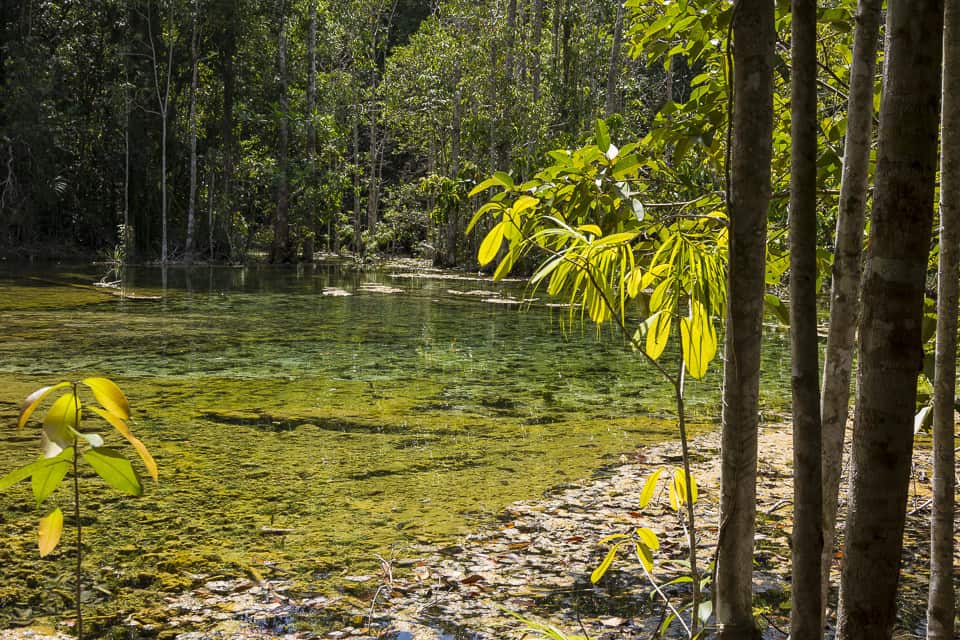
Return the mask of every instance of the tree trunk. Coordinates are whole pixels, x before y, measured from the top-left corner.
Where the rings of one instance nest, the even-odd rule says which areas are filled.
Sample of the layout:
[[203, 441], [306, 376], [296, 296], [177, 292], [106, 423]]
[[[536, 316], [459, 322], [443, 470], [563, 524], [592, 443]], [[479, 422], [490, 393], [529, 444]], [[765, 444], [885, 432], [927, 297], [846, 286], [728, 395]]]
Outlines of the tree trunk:
[[912, 454], [912, 439], [917, 377], [922, 361], [921, 328], [926, 272], [930, 240], [937, 155], [943, 14], [943, 0], [890, 0], [887, 17], [888, 48], [885, 69], [877, 155], [876, 188], [868, 254], [862, 288], [863, 301], [849, 509], [845, 539], [845, 562], [842, 577], [839, 637], [848, 640], [891, 638], [896, 616], [896, 594]]
[[817, 229], [816, 206], [817, 167], [816, 0], [792, 0], [791, 154], [790, 239], [790, 312], [793, 410], [794, 520], [792, 537], [791, 636], [793, 640], [821, 640], [823, 630], [820, 574], [822, 543], [821, 439], [816, 290], [817, 271], [816, 258]]
[[825, 352], [821, 402], [823, 498], [823, 547], [821, 559], [823, 606], [827, 604], [835, 538], [836, 522], [845, 430], [848, 412], [854, 341], [860, 306], [859, 300], [865, 207], [868, 181], [873, 111], [874, 78], [880, 21], [881, 0], [860, 0], [855, 24], [842, 175], [833, 267], [829, 330]]
[[542, 62], [541, 49], [544, 14], [544, 0], [534, 0], [533, 5], [533, 22], [532, 45], [531, 45], [533, 57], [531, 78], [533, 101], [535, 103], [539, 101], [541, 93], [541, 78]]
[[209, 162], [207, 191], [208, 219], [208, 250], [209, 262], [212, 263], [215, 257], [214, 248], [214, 205], [215, 166], [212, 158]]
[[618, 88], [620, 72], [624, 10], [623, 2], [618, 2], [613, 34], [613, 40], [610, 54], [606, 88], [605, 118], [609, 118], [612, 114], [620, 112], [618, 94]]
[[946, 0], [945, 9], [942, 99], [942, 134], [940, 180], [940, 247], [938, 275], [937, 322], [934, 386], [933, 435], [933, 511], [931, 529], [930, 575], [927, 616], [927, 640], [950, 640], [954, 638], [955, 594], [953, 563], [955, 496], [954, 401], [956, 390], [956, 366], [958, 307], [958, 286], [960, 254], [960, 0]]
[[278, 182], [277, 205], [274, 228], [274, 237], [271, 255], [271, 263], [286, 263], [291, 261], [289, 222], [289, 183], [287, 167], [288, 161], [288, 115], [286, 57], [286, 20], [284, 3], [281, 3], [280, 28], [278, 46], [278, 71], [280, 87], [279, 104], [280, 109], [278, 161]]
[[[309, 23], [308, 30], [307, 54], [308, 60], [307, 91], [306, 95], [307, 161], [308, 185], [315, 186], [317, 178], [317, 136], [315, 123], [316, 99], [316, 77], [317, 69], [316, 50], [317, 28], [317, 11], [316, 0], [308, 0], [308, 19]], [[302, 260], [311, 264], [314, 260], [315, 243], [320, 234], [320, 226], [315, 199], [315, 192], [309, 191], [306, 200], [308, 233], [304, 240]]]
[[741, 0], [734, 16], [733, 129], [728, 205], [730, 226], [727, 326], [725, 340], [722, 427], [721, 496], [721, 525], [717, 553], [716, 609], [721, 639], [759, 638], [752, 611], [752, 571], [755, 522], [759, 377], [764, 288], [767, 212], [771, 195], [770, 170], [772, 152], [774, 25], [774, 3], [770, 0]]
[[189, 112], [190, 132], [189, 136], [190, 142], [190, 180], [188, 202], [188, 215], [184, 254], [184, 260], [188, 265], [193, 259], [196, 216], [197, 168], [196, 98], [198, 83], [197, 25], [197, 8], [195, 0], [192, 21], [191, 52], [191, 61], [192, 69]]
[[220, 41], [220, 50], [219, 55], [221, 62], [220, 71], [223, 88], [223, 101], [220, 125], [221, 148], [223, 158], [222, 173], [223, 178], [222, 195], [222, 224], [230, 225], [233, 212], [234, 152], [235, 148], [234, 133], [234, 109], [236, 78], [234, 59], [237, 46], [236, 22], [238, 11], [238, 0], [225, 0], [227, 1], [214, 3], [215, 7], [222, 8], [224, 12], [223, 17], [224, 28]]
[[[515, 77], [514, 61], [515, 53], [516, 30], [517, 16], [517, 0], [508, 0], [506, 20], [505, 49], [504, 75], [508, 85], [514, 81]], [[505, 102], [509, 104], [509, 99]]]

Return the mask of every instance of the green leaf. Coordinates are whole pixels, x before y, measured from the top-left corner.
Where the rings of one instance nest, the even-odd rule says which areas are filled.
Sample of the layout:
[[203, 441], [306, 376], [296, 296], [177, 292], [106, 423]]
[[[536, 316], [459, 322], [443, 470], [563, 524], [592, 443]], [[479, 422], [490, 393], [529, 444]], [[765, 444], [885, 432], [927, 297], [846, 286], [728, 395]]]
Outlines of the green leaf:
[[108, 422], [122, 435], [128, 440], [138, 453], [140, 457], [154, 481], [158, 481], [158, 470], [157, 465], [153, 457], [145, 445], [131, 433], [126, 423], [115, 416], [104, 411], [95, 406], [87, 407]]
[[117, 385], [112, 381], [106, 378], [98, 377], [92, 377], [81, 380], [83, 384], [90, 388], [95, 398], [106, 411], [124, 420], [129, 419], [130, 413], [128, 401], [126, 397]]
[[504, 233], [504, 228], [505, 222], [503, 221], [494, 226], [484, 239], [478, 251], [478, 261], [481, 266], [486, 265], [496, 258], [502, 244]]
[[539, 204], [540, 200], [534, 197], [526, 195], [522, 195], [514, 203], [510, 209], [515, 213], [521, 213], [529, 209], [533, 209]]
[[595, 130], [596, 144], [602, 152], [606, 153], [610, 146], [610, 139], [608, 126], [604, 120], [598, 119], [596, 122]]
[[498, 171], [493, 174], [493, 179], [497, 180], [499, 184], [508, 189], [512, 189], [515, 185], [515, 184], [511, 176], [507, 173], [502, 171]]
[[651, 500], [654, 494], [658, 480], [664, 469], [660, 468], [653, 472], [646, 480], [640, 494], [639, 505], [641, 509], [645, 508]]
[[48, 555], [55, 549], [59, 542], [63, 531], [63, 514], [60, 508], [56, 508], [46, 516], [40, 520], [38, 533], [39, 533], [38, 545], [40, 556], [44, 557]]
[[21, 410], [18, 422], [18, 429], [23, 427], [26, 422], [37, 407], [49, 394], [59, 389], [70, 386], [70, 382], [61, 382], [55, 385], [43, 387], [30, 394], [24, 401], [21, 406]]
[[776, 317], [780, 323], [786, 326], [789, 326], [789, 308], [779, 297], [770, 293], [764, 294], [764, 301], [765, 309]]
[[62, 460], [66, 460], [72, 457], [73, 448], [68, 448], [61, 452], [61, 454], [52, 458], [41, 458], [31, 463], [12, 471], [0, 479], [0, 490], [3, 490], [31, 476], [36, 472], [48, 466], [57, 464]]
[[641, 542], [651, 551], [657, 550], [661, 547], [657, 536], [650, 528], [641, 527], [636, 529], [636, 535]]
[[689, 374], [695, 379], [702, 379], [717, 351], [718, 341], [716, 331], [703, 305], [694, 299], [690, 301], [691, 317], [681, 318], [680, 324], [681, 344], [686, 367]]
[[83, 453], [84, 458], [108, 485], [118, 490], [133, 496], [140, 496], [143, 492], [142, 486], [137, 475], [129, 461], [124, 458], [119, 452], [107, 447], [101, 447], [88, 450]]
[[600, 565], [592, 572], [590, 579], [592, 584], [596, 584], [604, 575], [612, 564], [617, 551], [621, 543], [619, 543], [610, 548]]
[[638, 559], [646, 570], [648, 572], [652, 573], [653, 569], [653, 558], [651, 550], [646, 545], [641, 542], [635, 543], [635, 549]]
[[31, 483], [33, 493], [38, 506], [57, 489], [70, 468], [70, 463], [65, 460], [58, 459], [54, 464], [47, 465], [35, 471], [32, 476]]
[[646, 337], [645, 352], [652, 360], [657, 360], [663, 352], [665, 348], [669, 338], [672, 319], [668, 312], [658, 311], [649, 317], [644, 323], [646, 327]]

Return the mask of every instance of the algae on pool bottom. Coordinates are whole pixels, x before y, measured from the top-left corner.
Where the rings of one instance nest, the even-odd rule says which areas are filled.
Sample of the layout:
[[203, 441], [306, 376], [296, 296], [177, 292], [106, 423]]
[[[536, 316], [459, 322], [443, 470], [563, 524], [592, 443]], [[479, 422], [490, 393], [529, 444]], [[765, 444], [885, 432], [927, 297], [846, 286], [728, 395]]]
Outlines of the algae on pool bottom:
[[[0, 272], [0, 316], [7, 336], [0, 344], [0, 425], [0, 474], [35, 455], [36, 434], [15, 432], [17, 405], [30, 390], [56, 379], [102, 374], [115, 379], [131, 398], [136, 433], [151, 448], [161, 468], [160, 483], [138, 501], [119, 500], [85, 476], [80, 488], [91, 487], [84, 511], [89, 610], [113, 624], [115, 613], [136, 611], [158, 597], [187, 589], [198, 576], [268, 575], [289, 577], [310, 593], [336, 589], [342, 573], [364, 571], [376, 564], [375, 554], [404, 554], [405, 545], [452, 542], [514, 500], [535, 497], [548, 488], [586, 476], [635, 446], [676, 437], [670, 388], [613, 334], [577, 327], [563, 332], [558, 312], [538, 306], [519, 311], [458, 293], [484, 288], [493, 297], [524, 294], [516, 285], [345, 272], [336, 266], [301, 270], [239, 269], [170, 269], [165, 290], [159, 269], [130, 270], [128, 288], [162, 300], [126, 300], [83, 285], [84, 272], [31, 274]], [[70, 540], [52, 557], [40, 561], [35, 552], [35, 515], [27, 483], [0, 494], [0, 556], [4, 577], [0, 592], [0, 628], [30, 617], [51, 620], [69, 606]], [[692, 418], [703, 427], [717, 423], [719, 374], [689, 387]], [[790, 375], [776, 362], [766, 368], [783, 389]], [[324, 296], [333, 286], [353, 295]], [[68, 490], [50, 498], [66, 505]], [[370, 281], [390, 287], [361, 287]]]

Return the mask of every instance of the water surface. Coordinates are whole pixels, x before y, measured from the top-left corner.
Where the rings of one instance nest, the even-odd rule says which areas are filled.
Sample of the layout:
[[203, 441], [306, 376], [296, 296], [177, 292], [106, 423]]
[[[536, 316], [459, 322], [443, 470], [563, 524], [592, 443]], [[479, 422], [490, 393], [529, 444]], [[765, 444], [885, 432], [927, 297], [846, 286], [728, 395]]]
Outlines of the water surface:
[[[18, 434], [14, 428], [19, 402], [35, 387], [100, 374], [116, 380], [131, 399], [135, 432], [151, 449], [160, 466], [160, 482], [139, 499], [121, 498], [90, 475], [82, 481], [87, 568], [93, 582], [88, 605], [106, 617], [138, 609], [159, 593], [186, 590], [199, 576], [270, 575], [293, 578], [303, 590], [334, 590], [343, 574], [369, 571], [377, 555], [415, 557], [417, 544], [453, 542], [479, 524], [489, 523], [506, 504], [585, 477], [639, 445], [676, 437], [669, 387], [612, 332], [561, 323], [567, 312], [537, 301], [519, 308], [494, 301], [525, 296], [522, 284], [400, 270], [362, 272], [344, 265], [319, 265], [313, 268], [260, 268], [129, 269], [122, 286], [135, 300], [90, 285], [103, 275], [98, 267], [0, 270], [0, 475], [37, 455], [38, 422]], [[53, 506], [35, 507], [26, 482], [0, 495], [0, 628], [67, 607], [72, 550], [68, 543], [46, 560], [35, 557], [36, 520]], [[702, 429], [719, 421], [719, 373], [688, 386], [693, 423]], [[790, 371], [774, 334], [764, 367], [765, 407], [782, 409]], [[68, 510], [71, 494], [65, 487], [49, 501]], [[264, 532], [264, 528], [290, 530], [281, 535]], [[95, 426], [116, 445], [123, 442]]]

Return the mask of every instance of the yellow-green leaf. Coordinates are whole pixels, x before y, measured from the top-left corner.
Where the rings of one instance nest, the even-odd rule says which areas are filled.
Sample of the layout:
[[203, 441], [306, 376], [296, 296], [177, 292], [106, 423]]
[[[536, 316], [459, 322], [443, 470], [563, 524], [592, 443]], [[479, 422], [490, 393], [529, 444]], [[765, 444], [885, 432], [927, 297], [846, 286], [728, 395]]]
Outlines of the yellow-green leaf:
[[578, 231], [585, 234], [590, 234], [596, 237], [600, 237], [603, 233], [600, 227], [594, 224], [585, 224], [587, 225], [582, 225], [576, 228]]
[[630, 298], [634, 298], [640, 293], [643, 276], [643, 270], [639, 267], [634, 267], [627, 275], [624, 282], [627, 294]]
[[593, 571], [590, 578], [592, 583], [595, 584], [600, 580], [610, 567], [614, 559], [616, 553], [621, 543], [619, 543], [610, 548], [600, 565]]
[[669, 502], [671, 509], [675, 511], [679, 511], [681, 503], [682, 502], [679, 497], [676, 482], [669, 482]]
[[87, 407], [92, 411], [110, 423], [119, 433], [125, 437], [136, 450], [154, 481], [158, 481], [158, 468], [156, 463], [150, 452], [142, 442], [132, 434], [125, 422], [115, 416], [104, 411], [96, 407]]
[[65, 449], [73, 445], [75, 431], [79, 422], [79, 415], [82, 406], [73, 392], [60, 396], [50, 408], [44, 418], [41, 442], [41, 447], [45, 457], [51, 458], [58, 455]]
[[630, 536], [626, 534], [620, 533], [615, 533], [617, 534], [612, 534], [605, 537], [598, 542], [599, 545], [607, 544], [615, 540], [627, 540]]
[[652, 573], [653, 569], [653, 559], [651, 550], [646, 545], [641, 542], [635, 543], [635, 548], [638, 559], [646, 571]]
[[691, 301], [691, 314], [689, 318], [681, 318], [681, 345], [687, 370], [692, 378], [701, 379], [705, 374], [709, 365], [717, 351], [718, 341], [716, 331], [703, 305], [696, 301]]
[[655, 533], [650, 528], [641, 527], [636, 529], [636, 536], [649, 550], [656, 550], [660, 548], [659, 540]]
[[658, 469], [649, 476], [645, 482], [640, 494], [639, 507], [642, 509], [648, 505], [654, 494], [658, 480], [663, 471], [663, 468]]
[[0, 479], [0, 490], [3, 490], [31, 476], [39, 470], [51, 465], [57, 464], [60, 460], [68, 460], [72, 455], [73, 448], [67, 448], [56, 457], [52, 458], [43, 457], [33, 462], [10, 472]]
[[505, 222], [502, 221], [494, 226], [487, 235], [482, 242], [478, 252], [478, 261], [481, 266], [488, 264], [496, 257], [500, 249], [503, 239]]
[[540, 200], [534, 197], [526, 195], [522, 195], [514, 203], [511, 208], [513, 212], [518, 214], [530, 209], [534, 208], [539, 204]]
[[104, 447], [87, 450], [83, 454], [84, 458], [108, 485], [129, 495], [138, 496], [142, 495], [143, 489], [138, 477], [131, 464], [120, 454], [112, 449]]
[[21, 406], [21, 410], [18, 422], [18, 429], [23, 427], [26, 422], [37, 407], [48, 395], [54, 391], [71, 385], [69, 382], [61, 382], [55, 385], [43, 387], [30, 394], [24, 401]]
[[95, 398], [105, 410], [124, 420], [129, 419], [130, 414], [129, 409], [129, 405], [126, 397], [117, 385], [112, 381], [106, 378], [98, 377], [91, 377], [80, 381], [90, 388]]
[[31, 486], [36, 502], [38, 506], [57, 489], [71, 466], [67, 460], [59, 459], [54, 464], [50, 464], [36, 470], [31, 477]]
[[669, 338], [672, 319], [668, 312], [658, 311], [649, 317], [644, 323], [646, 327], [646, 341], [645, 350], [647, 355], [653, 360], [657, 360], [663, 352], [665, 348]]
[[39, 533], [38, 545], [40, 556], [43, 557], [48, 555], [55, 549], [59, 542], [63, 531], [63, 514], [60, 508], [56, 508], [46, 516], [40, 520], [38, 533]]

